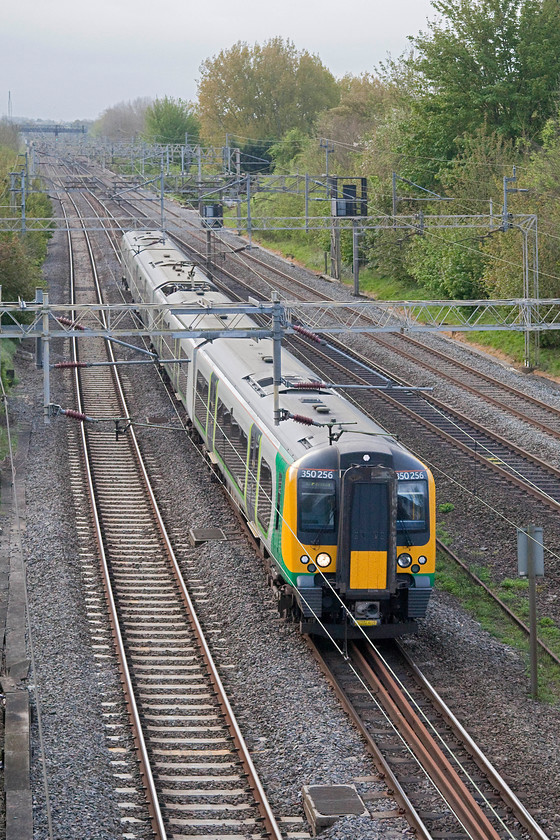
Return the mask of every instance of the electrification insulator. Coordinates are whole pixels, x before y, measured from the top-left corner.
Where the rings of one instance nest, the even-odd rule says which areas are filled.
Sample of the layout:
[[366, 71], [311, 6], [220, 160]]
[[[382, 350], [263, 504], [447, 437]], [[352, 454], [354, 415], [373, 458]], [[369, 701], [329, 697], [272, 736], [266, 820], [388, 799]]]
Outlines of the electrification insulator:
[[316, 425], [315, 421], [311, 418], [302, 415], [294, 414], [290, 415], [290, 419], [298, 423], [306, 425]]
[[305, 390], [318, 390], [328, 388], [328, 384], [320, 381], [310, 381], [308, 382], [291, 383], [290, 386], [291, 388]]
[[53, 368], [60, 369], [68, 369], [83, 368], [88, 366], [88, 363], [84, 362], [63, 362], [59, 363], [53, 364]]
[[314, 341], [317, 343], [322, 343], [322, 339], [314, 333], [307, 329], [297, 325], [293, 325], [293, 329], [294, 331], [303, 335], [309, 339]]
[[56, 319], [62, 324], [69, 326], [77, 330], [85, 330], [85, 327], [83, 325], [79, 324], [64, 316], [61, 316]]
[[65, 415], [70, 418], [75, 419], [82, 421], [89, 421], [93, 422], [93, 418], [92, 418], [81, 412], [71, 409], [62, 409], [60, 413]]

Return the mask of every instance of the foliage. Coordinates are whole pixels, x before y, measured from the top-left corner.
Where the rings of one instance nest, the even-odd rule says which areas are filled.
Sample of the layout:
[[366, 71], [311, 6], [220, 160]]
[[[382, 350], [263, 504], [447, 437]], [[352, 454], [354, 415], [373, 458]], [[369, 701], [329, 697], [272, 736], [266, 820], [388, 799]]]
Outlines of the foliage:
[[174, 99], [166, 96], [162, 99], [157, 99], [148, 106], [145, 113], [145, 124], [144, 135], [147, 141], [163, 144], [184, 144], [186, 134], [190, 144], [197, 144], [199, 136], [199, 121], [191, 104], [181, 99]]
[[285, 134], [283, 138], [272, 145], [268, 150], [276, 172], [283, 170], [293, 172], [297, 169], [298, 163], [304, 151], [309, 148], [311, 140], [301, 129], [296, 128], [292, 128]]
[[455, 505], [453, 503], [449, 502], [443, 502], [438, 505], [438, 510], [442, 513], [447, 513], [452, 511], [455, 509]]
[[26, 300], [34, 299], [36, 286], [40, 285], [40, 270], [36, 263], [27, 251], [24, 241], [13, 234], [2, 234], [0, 241], [0, 283], [2, 287], [2, 296], [5, 301], [17, 301], [19, 297]]
[[92, 127], [92, 135], [101, 136], [113, 140], [129, 140], [140, 136], [144, 130], [146, 109], [150, 106], [152, 100], [148, 97], [139, 97], [132, 101], [122, 102], [108, 108], [103, 112]]
[[[0, 234], [0, 283], [4, 300], [16, 301], [20, 298], [27, 300], [33, 299], [35, 295], [35, 288], [41, 284], [41, 265], [46, 255], [47, 243], [50, 232], [28, 231], [25, 235], [5, 232]], [[52, 216], [52, 207], [50, 199], [41, 189], [40, 182], [35, 180], [28, 184], [29, 191], [26, 196], [25, 207], [27, 218], [48, 218]], [[22, 162], [17, 153], [18, 146], [14, 140], [15, 145], [4, 146], [0, 144], [0, 182], [3, 188], [4, 202], [6, 200], [10, 186], [10, 176]], [[16, 208], [3, 204], [2, 214], [7, 216], [21, 215], [20, 192]], [[11, 143], [13, 139], [9, 131], [5, 136], [0, 125], [0, 137], [7, 136]], [[15, 183], [20, 184], [19, 173]]]
[[483, 277], [485, 258], [477, 238], [471, 234], [457, 228], [436, 231], [413, 239], [407, 254], [407, 265], [410, 275], [416, 279], [418, 283], [437, 297], [456, 299], [469, 299], [485, 297], [486, 293]]
[[18, 152], [20, 147], [20, 140], [18, 132], [15, 126], [9, 122], [5, 117], [0, 120], [0, 150]]
[[364, 137], [373, 135], [387, 120], [395, 103], [394, 86], [383, 82], [371, 74], [365, 73], [360, 76], [346, 75], [339, 80], [340, 99], [339, 104], [320, 115], [317, 125], [317, 131], [320, 136], [328, 138], [332, 145], [331, 171], [340, 171], [348, 175], [362, 175], [362, 153]]
[[415, 52], [402, 61], [416, 74], [410, 116], [402, 126], [400, 151], [408, 157], [408, 173], [428, 180], [434, 178], [442, 163], [452, 158], [457, 152], [457, 138], [483, 125], [507, 139], [536, 139], [548, 119], [554, 112], [560, 76], [560, 31], [557, 2], [553, 0], [433, 0], [433, 7], [442, 16], [428, 24], [428, 30], [410, 39]]
[[259, 139], [282, 138], [290, 129], [297, 128], [305, 132], [310, 131], [319, 112], [338, 104], [339, 92], [333, 76], [323, 65], [319, 58], [304, 51], [298, 51], [291, 41], [276, 36], [261, 45], [257, 43], [252, 47], [240, 41], [201, 64], [198, 91], [198, 108], [204, 137], [213, 142], [222, 143], [225, 134], [231, 134], [242, 140], [250, 138]]
[[272, 161], [271, 149], [274, 145], [272, 141], [264, 139], [258, 140], [248, 141], [240, 145], [240, 164], [243, 172], [270, 172]]

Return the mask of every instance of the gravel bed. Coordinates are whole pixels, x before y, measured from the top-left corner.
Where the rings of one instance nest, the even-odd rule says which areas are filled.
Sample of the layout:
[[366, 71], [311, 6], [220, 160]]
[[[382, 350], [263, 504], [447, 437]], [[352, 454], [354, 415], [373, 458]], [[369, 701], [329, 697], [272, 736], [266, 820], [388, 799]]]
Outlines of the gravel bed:
[[[64, 419], [45, 427], [41, 416], [41, 380], [28, 359], [19, 361], [18, 373], [25, 378], [24, 393], [10, 401], [15, 418], [33, 423], [28, 469], [26, 549], [38, 685], [41, 691], [46, 758], [58, 837], [111, 838], [122, 836], [109, 751], [103, 733], [102, 690], [112, 691], [116, 677], [112, 667], [96, 665], [86, 625], [84, 591], [76, 548], [77, 542], [67, 478]], [[351, 727], [294, 626], [280, 622], [260, 564], [245, 540], [233, 539], [182, 552], [181, 561], [192, 576], [193, 563], [209, 592], [207, 603], [199, 605], [202, 621], [220, 630], [213, 643], [233, 704], [256, 764], [277, 814], [301, 815], [301, 786], [314, 783], [349, 782], [375, 773], [358, 735]], [[494, 641], [446, 595], [437, 592], [418, 636], [406, 643], [432, 682], [442, 692], [460, 718], [535, 813], [541, 808], [540, 820], [552, 840], [560, 839], [560, 711], [529, 701], [523, 661], [516, 652]], [[156, 487], [165, 487], [164, 513], [175, 537], [185, 543], [189, 527], [219, 526], [229, 533], [238, 527], [224, 495], [187, 439], [179, 433], [148, 429], [139, 432], [141, 446], [150, 452]], [[449, 526], [465, 532], [457, 541], [476, 541], [476, 551], [500, 564], [504, 543], [493, 515], [454, 485], [447, 486], [439, 476], [440, 500], [458, 499]], [[174, 416], [166, 396], [151, 369], [128, 368], [126, 378], [134, 390], [130, 411], [137, 418]], [[364, 840], [382, 835], [385, 827], [356, 819], [342, 821], [321, 835], [328, 840]], [[36, 838], [45, 837], [45, 819], [36, 731], [33, 762], [36, 799]], [[63, 259], [56, 236], [51, 245], [47, 269], [53, 278], [63, 276]], [[415, 444], [428, 446], [427, 461], [438, 456], [437, 441], [429, 445], [419, 437]], [[524, 522], [528, 509], [519, 501], [510, 514]], [[526, 378], [526, 387], [547, 388], [545, 384]], [[57, 389], [52, 399], [62, 402]], [[513, 375], [500, 365], [503, 376]]]
[[[122, 834], [114, 790], [115, 786], [105, 734], [101, 705], [119, 685], [115, 668], [96, 662], [89, 632], [73, 504], [69, 490], [68, 471], [67, 421], [60, 419], [44, 425], [42, 406], [42, 373], [35, 368], [33, 346], [30, 341], [15, 356], [15, 368], [20, 384], [9, 400], [12, 422], [30, 424], [31, 435], [26, 474], [26, 506], [27, 522], [23, 546], [26, 563], [30, 618], [36, 671], [30, 675], [30, 698], [32, 709], [32, 784], [34, 804], [34, 838], [48, 837], [43, 770], [46, 766], [54, 836], [113, 840]], [[61, 282], [68, 272], [64, 237], [56, 234], [50, 242], [45, 272], [51, 280], [51, 298], [52, 302], [68, 299]], [[38, 741], [36, 692], [40, 697], [43, 744]], [[67, 404], [65, 390], [61, 391], [53, 374], [53, 398]]]

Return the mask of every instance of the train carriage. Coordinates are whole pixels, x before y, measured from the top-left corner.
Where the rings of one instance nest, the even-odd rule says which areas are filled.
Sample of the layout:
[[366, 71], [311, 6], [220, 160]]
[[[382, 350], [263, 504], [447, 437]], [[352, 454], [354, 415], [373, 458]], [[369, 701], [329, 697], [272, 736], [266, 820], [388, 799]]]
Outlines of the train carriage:
[[[282, 350], [281, 407], [286, 415], [303, 415], [322, 425], [302, 425], [288, 418], [275, 427], [273, 416], [272, 340], [224, 338], [208, 342], [201, 339], [152, 337], [160, 359], [183, 358], [185, 365], [168, 364], [167, 373], [210, 457], [220, 471], [231, 496], [262, 544], [281, 613], [296, 616], [305, 632], [350, 637], [365, 634], [371, 637], [393, 637], [416, 629], [416, 619], [424, 617], [432, 589], [435, 566], [435, 490], [431, 471], [381, 427], [333, 389], [315, 389], [313, 373], [289, 352]], [[127, 232], [122, 239], [123, 277], [145, 323], [155, 328], [157, 317], [141, 303], [176, 303], [201, 305], [196, 328], [214, 328], [225, 319], [212, 313], [212, 305], [232, 302], [159, 231]], [[166, 314], [166, 326], [180, 331], [190, 326], [191, 317]], [[255, 327], [251, 319], [235, 316], [239, 326]], [[335, 440], [328, 427], [345, 431]]]

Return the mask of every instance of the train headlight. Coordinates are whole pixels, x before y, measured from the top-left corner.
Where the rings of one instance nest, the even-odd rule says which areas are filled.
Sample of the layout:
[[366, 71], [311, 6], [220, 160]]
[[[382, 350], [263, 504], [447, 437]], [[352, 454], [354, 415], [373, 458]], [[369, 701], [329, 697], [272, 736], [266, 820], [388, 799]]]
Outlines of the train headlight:
[[420, 566], [416, 564], [414, 564], [411, 569], [411, 571], [415, 574], [417, 574], [420, 570]]
[[321, 568], [325, 568], [329, 566], [331, 562], [331, 558], [329, 554], [325, 552], [323, 552], [317, 555], [316, 560], [317, 565], [321, 567]]
[[305, 554], [300, 557], [300, 561], [302, 564], [306, 564], [310, 562], [310, 557], [307, 555]]
[[417, 562], [421, 565], [423, 565], [427, 563], [427, 557], [423, 555], [419, 556], [419, 557]]
[[397, 564], [402, 568], [406, 568], [410, 566], [412, 562], [412, 558], [410, 554], [406, 553], [403, 553], [398, 556], [397, 560]]

